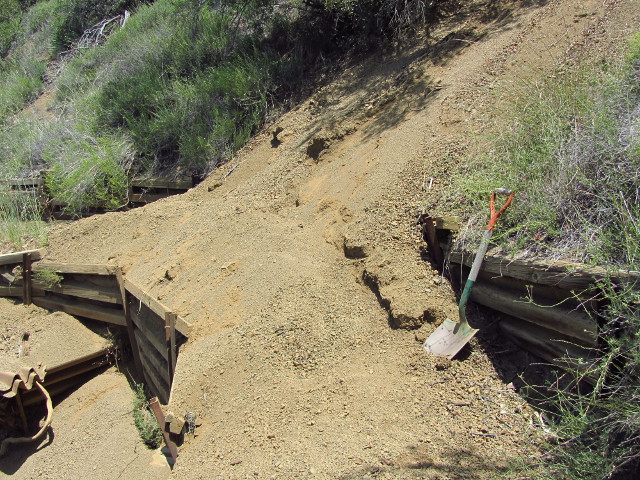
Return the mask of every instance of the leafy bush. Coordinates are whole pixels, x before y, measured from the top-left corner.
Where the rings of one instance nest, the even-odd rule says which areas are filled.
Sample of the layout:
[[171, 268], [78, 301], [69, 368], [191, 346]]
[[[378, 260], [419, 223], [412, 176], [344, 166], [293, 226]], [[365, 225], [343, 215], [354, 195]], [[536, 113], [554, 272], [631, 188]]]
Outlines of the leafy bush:
[[80, 130], [75, 126], [63, 128], [59, 133], [59, 137], [52, 139], [45, 145], [42, 157], [50, 167], [45, 178], [46, 186], [51, 196], [66, 203], [65, 210], [70, 213], [80, 214], [87, 208], [103, 208], [111, 211], [127, 204], [128, 174], [133, 158], [133, 151], [129, 141], [124, 137], [116, 135], [106, 135], [94, 136]]
[[294, 2], [222, 0], [159, 0], [147, 3], [141, 0], [48, 0], [36, 2], [23, 16], [22, 31], [12, 48], [10, 65], [23, 65], [22, 70], [11, 66], [0, 79], [7, 85], [0, 95], [0, 119], [20, 110], [41, 88], [44, 63], [32, 59], [49, 58], [73, 48], [81, 34], [99, 21], [128, 9], [135, 10], [123, 27], [113, 32], [102, 45], [59, 57], [62, 72], [55, 78], [57, 119], [45, 129], [21, 121], [5, 125], [6, 143], [4, 150], [11, 153], [11, 170], [24, 172], [36, 168], [48, 167], [47, 183], [52, 194], [68, 203], [70, 210], [80, 213], [90, 207], [116, 208], [125, 201], [127, 173], [178, 168], [205, 173], [231, 157], [260, 126], [271, 107], [297, 93], [303, 85], [307, 88], [320, 63], [316, 60], [349, 47], [364, 45], [370, 39], [391, 36], [407, 27], [420, 24], [454, 0], [326, 0]]
[[0, 77], [0, 122], [3, 122], [8, 116], [21, 110], [24, 106], [35, 98], [39, 93], [43, 85], [42, 78], [45, 68], [45, 62], [33, 59], [24, 59], [19, 62], [4, 66], [6, 69]]
[[58, 54], [68, 49], [75, 41], [79, 39], [86, 30], [102, 20], [121, 13], [126, 9], [131, 9], [136, 7], [139, 1], [135, 0], [56, 0], [54, 13], [54, 28], [52, 34], [52, 44], [54, 53]]
[[155, 449], [161, 445], [162, 439], [162, 433], [154, 415], [150, 410], [149, 403], [146, 396], [145, 389], [143, 384], [136, 384], [134, 391], [133, 409], [134, 423], [139, 433], [140, 437], [148, 448]]
[[0, 190], [0, 247], [6, 247], [20, 250], [25, 249], [29, 246], [38, 247], [46, 243], [46, 224], [41, 220], [40, 201], [36, 192]]
[[549, 79], [524, 89], [512, 102], [515, 107], [512, 129], [499, 138], [489, 157], [481, 157], [460, 175], [454, 186], [451, 200], [462, 197], [466, 199], [465, 209], [470, 212], [482, 210], [490, 192], [500, 185], [516, 190], [518, 198], [503, 223], [512, 228], [508, 235], [518, 248], [526, 244], [533, 251], [569, 255], [580, 261], [625, 265], [633, 264], [638, 250], [633, 247], [640, 239], [637, 204], [640, 199], [640, 140], [636, 134], [640, 119], [640, 93], [632, 74], [625, 70], [587, 71], [566, 69], [560, 78]]
[[21, 10], [20, 3], [16, 0], [0, 0], [0, 57], [4, 57], [7, 53], [12, 43], [20, 31]]

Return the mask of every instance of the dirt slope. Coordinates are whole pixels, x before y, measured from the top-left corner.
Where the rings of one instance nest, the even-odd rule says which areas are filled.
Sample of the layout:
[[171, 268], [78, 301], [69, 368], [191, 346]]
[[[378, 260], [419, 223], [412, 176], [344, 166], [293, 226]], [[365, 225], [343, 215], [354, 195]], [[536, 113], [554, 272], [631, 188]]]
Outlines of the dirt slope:
[[[502, 88], [518, 76], [542, 74], [584, 43], [605, 50], [637, 25], [639, 7], [632, 2], [570, 1], [543, 2], [476, 2], [435, 32], [433, 39], [417, 39], [413, 48], [367, 60], [364, 64], [345, 68], [339, 78], [279, 120], [279, 145], [267, 131], [254, 140], [230, 163], [189, 193], [129, 212], [101, 215], [58, 228], [52, 233], [46, 258], [55, 261], [110, 263], [123, 266], [127, 275], [195, 325], [192, 336], [180, 351], [170, 409], [177, 413], [194, 412], [202, 425], [183, 447], [174, 475], [179, 478], [488, 478], [504, 467], [506, 459], [529, 448], [534, 430], [528, 427], [531, 413], [509, 386], [515, 370], [492, 354], [493, 363], [475, 341], [470, 355], [450, 364], [425, 355], [416, 339], [429, 334], [447, 315], [456, 318], [455, 294], [420, 257], [414, 213], [423, 206], [430, 177], [434, 178], [431, 194], [446, 184], [447, 166], [475, 144], [473, 134], [485, 129]], [[510, 350], [499, 342], [487, 346], [489, 352]], [[421, 327], [418, 332], [391, 326]]]

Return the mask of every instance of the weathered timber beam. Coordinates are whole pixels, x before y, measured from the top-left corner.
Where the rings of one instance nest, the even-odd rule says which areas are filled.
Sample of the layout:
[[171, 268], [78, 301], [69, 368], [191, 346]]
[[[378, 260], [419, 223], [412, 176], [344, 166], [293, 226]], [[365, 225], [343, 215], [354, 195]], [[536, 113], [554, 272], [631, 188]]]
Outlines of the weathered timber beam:
[[140, 348], [140, 352], [147, 361], [142, 364], [146, 367], [153, 366], [154, 373], [157, 378], [161, 380], [163, 386], [169, 387], [171, 383], [171, 379], [168, 375], [168, 369], [167, 367], [168, 361], [160, 355], [148, 341], [148, 340], [139, 330], [135, 330], [136, 339]]
[[126, 326], [126, 322], [123, 311], [94, 305], [76, 302], [72, 302], [62, 297], [48, 297], [33, 297], [33, 303], [40, 307], [55, 310], [61, 310], [69, 314], [105, 322], [121, 326]]
[[[147, 293], [130, 280], [125, 277], [124, 282], [125, 289], [160, 317], [164, 322], [165, 315], [168, 313], [172, 313], [171, 310]], [[175, 328], [182, 334], [187, 337], [188, 337], [191, 326], [191, 324], [179, 316], [177, 316], [175, 323]]]
[[522, 348], [553, 364], [565, 369], [574, 369], [581, 373], [584, 379], [593, 385], [597, 380], [591, 370], [593, 364], [592, 357], [596, 350], [584, 348], [571, 342], [569, 338], [563, 336], [554, 331], [547, 330], [520, 320], [505, 317], [500, 323], [500, 330]]
[[120, 305], [122, 302], [119, 292], [111, 289], [95, 286], [91, 286], [74, 282], [63, 281], [60, 285], [48, 285], [42, 282], [34, 281], [33, 285], [41, 290], [48, 291], [61, 295], [77, 297], [100, 301]]
[[[549, 262], [526, 260], [510, 260], [503, 257], [487, 254], [483, 260], [482, 270], [498, 275], [515, 278], [536, 284], [551, 285], [560, 287], [569, 290], [583, 291], [593, 287], [595, 281], [608, 278], [608, 273], [604, 268], [593, 267], [567, 262]], [[615, 283], [634, 284], [640, 285], [640, 272], [631, 271], [627, 272], [619, 271], [609, 276]], [[471, 266], [474, 258], [473, 254], [455, 251], [450, 253], [449, 262]]]
[[129, 200], [132, 203], [152, 203], [159, 200], [172, 196], [172, 194], [163, 194], [145, 193], [143, 194], [131, 194]]
[[39, 177], [37, 178], [12, 178], [0, 180], [0, 184], [11, 186], [24, 186], [35, 187], [44, 185], [44, 180]]
[[159, 403], [157, 398], [151, 398], [150, 401], [150, 406], [158, 422], [160, 428], [162, 432], [165, 443], [172, 457], [174, 465], [177, 460], [178, 455], [177, 446], [171, 439], [170, 435], [166, 428], [166, 418]]
[[23, 288], [22, 286], [9, 286], [11, 287], [0, 286], [0, 297], [22, 297], [24, 293]]
[[477, 303], [540, 326], [566, 335], [587, 346], [593, 347], [596, 345], [598, 332], [597, 322], [585, 312], [564, 308], [560, 305], [550, 306], [541, 306], [522, 300], [519, 294], [495, 287], [486, 283], [480, 282], [474, 285], [471, 294], [471, 299]]
[[81, 264], [40, 262], [33, 265], [33, 271], [52, 271], [58, 273], [81, 274], [104, 275], [115, 275], [116, 271], [116, 267], [103, 264]]
[[[164, 326], [160, 324], [160, 320], [156, 318], [157, 322], [155, 329], [143, 318], [144, 314], [140, 312], [133, 306], [129, 303], [128, 307], [131, 319], [136, 328], [141, 331], [146, 338], [153, 346], [159, 354], [166, 358], [167, 352], [164, 342]], [[151, 315], [155, 315], [153, 311]]]
[[24, 254], [31, 254], [31, 260], [36, 261], [41, 259], [41, 250], [29, 250], [28, 251], [24, 251], [12, 253], [8, 254], [0, 255], [0, 265], [22, 264]]
[[193, 187], [193, 180], [190, 178], [180, 178], [173, 180], [158, 178], [136, 178], [131, 181], [131, 187], [146, 188], [163, 188], [181, 190], [187, 190]]

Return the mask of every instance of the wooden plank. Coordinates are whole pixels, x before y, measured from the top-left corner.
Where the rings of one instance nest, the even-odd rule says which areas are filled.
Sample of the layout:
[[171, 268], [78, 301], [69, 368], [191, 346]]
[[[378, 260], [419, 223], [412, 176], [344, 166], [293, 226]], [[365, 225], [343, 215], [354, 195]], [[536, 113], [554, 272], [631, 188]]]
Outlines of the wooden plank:
[[121, 297], [121, 302], [123, 306], [123, 313], [124, 313], [127, 330], [128, 335], [134, 360], [134, 364], [137, 372], [140, 378], [143, 378], [144, 374], [139, 351], [139, 347], [135, 338], [134, 327], [131, 317], [129, 306], [129, 302], [127, 300], [127, 293], [124, 286], [123, 274], [120, 268], [116, 273], [116, 277]]
[[[164, 319], [166, 314], [172, 312], [168, 308], [144, 291], [130, 280], [125, 277], [124, 279], [125, 289], [140, 301], [140, 302], [148, 307], [162, 319]], [[183, 319], [178, 315], [175, 322], [177, 330], [182, 334], [187, 337], [191, 328], [191, 324]]]
[[159, 354], [166, 358], [167, 352], [164, 342], [164, 326], [160, 323], [160, 319], [158, 317], [156, 322], [144, 321], [147, 314], [152, 315], [156, 315], [152, 312], [143, 312], [130, 303], [128, 305], [128, 310], [133, 323], [137, 329], [141, 331], [145, 337], [154, 347]]
[[436, 230], [433, 217], [424, 214], [421, 218], [423, 225], [423, 237], [428, 245], [429, 252], [439, 272], [443, 272], [444, 265], [443, 252], [438, 242]]
[[[148, 352], [153, 350], [147, 350], [143, 347], [140, 351], [141, 360], [143, 367], [144, 376], [151, 385], [152, 390], [161, 397], [163, 404], [167, 402], [169, 396], [170, 386], [167, 382], [167, 379], [159, 372], [152, 356]], [[135, 332], [139, 345], [141, 345], [141, 337], [140, 333], [137, 329]]]
[[114, 272], [113, 275], [106, 275], [75, 273], [67, 273], [63, 274], [64, 278], [64, 283], [68, 282], [82, 284], [86, 284], [87, 287], [96, 287], [99, 289], [104, 289], [116, 291], [120, 291], [117, 282], [116, 274], [120, 267], [113, 267]]
[[31, 254], [32, 261], [36, 261], [41, 259], [41, 250], [27, 250], [29, 251], [24, 251], [12, 253], [8, 254], [0, 255], [0, 265], [17, 265], [22, 263], [23, 259], [23, 255], [27, 253]]
[[60, 285], [48, 285], [42, 282], [34, 281], [33, 285], [45, 291], [49, 291], [61, 295], [84, 298], [98, 301], [121, 305], [121, 299], [120, 293], [108, 288], [101, 288], [96, 286], [92, 286], [64, 280]]
[[164, 440], [173, 460], [173, 465], [177, 461], [178, 453], [177, 447], [176, 443], [171, 440], [170, 435], [166, 427], [166, 419], [157, 398], [151, 398], [150, 401], [150, 406], [157, 420], [163, 435]]
[[9, 286], [11, 287], [0, 286], [0, 297], [23, 297], [24, 293], [23, 287], [21, 286]]
[[187, 190], [193, 187], [193, 181], [191, 178], [165, 179], [156, 177], [148, 178], [142, 178], [134, 178], [131, 182], [131, 187], [146, 188], [162, 188], [182, 190]]
[[460, 228], [460, 218], [456, 216], [444, 216], [442, 217], [435, 217], [435, 223], [436, 229], [443, 230], [458, 231]]
[[585, 312], [562, 307], [561, 305], [551, 306], [542, 306], [524, 301], [520, 298], [519, 294], [478, 281], [471, 290], [471, 299], [480, 304], [556, 332], [562, 333], [573, 340], [592, 347], [596, 345], [598, 333], [597, 322]]
[[115, 275], [116, 268], [112, 266], [103, 264], [80, 264], [64, 263], [40, 262], [33, 265], [33, 270], [38, 271], [47, 270], [59, 273], [86, 274], [99, 275]]
[[[593, 287], [594, 282], [609, 277], [605, 269], [567, 262], [549, 262], [526, 260], [510, 260], [503, 257], [487, 254], [485, 258], [481, 270], [495, 274], [519, 279], [530, 283], [557, 286], [569, 290], [583, 291]], [[640, 272], [632, 271], [628, 272], [618, 271], [610, 276], [615, 283], [632, 284], [640, 285]], [[474, 256], [473, 254], [456, 251], [450, 253], [449, 262], [471, 266]]]
[[167, 387], [167, 393], [169, 388], [172, 380], [168, 377], [167, 360], [161, 357], [153, 346], [149, 342], [139, 329], [134, 329], [135, 336], [139, 346], [143, 367], [143, 368], [148, 369], [151, 365], [154, 375], [162, 382], [161, 386]]
[[135, 194], [134, 192], [129, 198], [130, 203], [152, 203], [159, 200], [172, 196], [172, 194], [164, 193], [163, 194], [151, 193]]
[[4, 282], [8, 285], [13, 285], [16, 281], [16, 277], [13, 275], [9, 273], [1, 273], [0, 276], [0, 280]]
[[45, 297], [33, 297], [33, 303], [41, 307], [49, 309], [60, 310], [70, 314], [105, 322], [121, 326], [126, 326], [126, 322], [123, 311], [94, 305], [76, 302], [72, 302], [62, 297], [57, 297], [47, 296]]
[[23, 300], [24, 304], [28, 306], [32, 304], [32, 258], [31, 253], [27, 252], [23, 254], [22, 272], [23, 292]]
[[173, 312], [165, 314], [165, 337], [167, 352], [168, 375], [171, 380], [174, 378], [175, 368], [177, 359], [176, 344], [175, 322], [177, 315]]
[[584, 379], [594, 385], [597, 379], [589, 373], [592, 362], [591, 358], [594, 350], [585, 349], [572, 343], [571, 340], [553, 331], [546, 330], [519, 320], [507, 318], [500, 322], [500, 330], [520, 347], [536, 355], [553, 364], [565, 369], [576, 369], [584, 374]]
[[33, 178], [15, 178], [3, 179], [0, 183], [10, 186], [23, 186], [36, 187], [44, 185], [44, 180], [40, 177]]

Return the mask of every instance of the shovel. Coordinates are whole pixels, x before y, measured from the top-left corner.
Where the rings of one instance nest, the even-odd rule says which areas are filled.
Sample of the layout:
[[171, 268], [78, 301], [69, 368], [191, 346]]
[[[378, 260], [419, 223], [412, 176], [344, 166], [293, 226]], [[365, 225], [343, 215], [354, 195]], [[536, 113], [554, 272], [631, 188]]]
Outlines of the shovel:
[[[495, 226], [499, 217], [511, 203], [515, 192], [505, 188], [499, 188], [491, 195], [490, 206], [491, 216], [483, 236], [459, 302], [459, 308], [460, 324], [448, 318], [426, 339], [424, 346], [425, 350], [433, 355], [442, 356], [452, 359], [471, 339], [479, 330], [470, 326], [466, 317], [466, 305], [486, 252]], [[499, 211], [495, 213], [495, 200], [497, 194], [509, 195], [507, 201]]]

